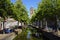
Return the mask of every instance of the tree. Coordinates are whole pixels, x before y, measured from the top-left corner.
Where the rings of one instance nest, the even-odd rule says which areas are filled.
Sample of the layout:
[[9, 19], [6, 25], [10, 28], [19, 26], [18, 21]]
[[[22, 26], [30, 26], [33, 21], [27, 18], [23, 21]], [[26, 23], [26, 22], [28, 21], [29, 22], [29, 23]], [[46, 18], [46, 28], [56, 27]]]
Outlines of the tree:
[[1, 10], [0, 14], [2, 14], [0, 16], [4, 18], [4, 20], [6, 16], [7, 17], [11, 15], [12, 13], [12, 11], [11, 6], [12, 8], [10, 0], [1, 0], [0, 3], [1, 7], [0, 5], [0, 12]]
[[[11, 6], [12, 8], [10, 0], [0, 0], [0, 17], [4, 18], [3, 19], [3, 28], [4, 30], [4, 24], [6, 20], [8, 17], [9, 15], [10, 17], [12, 15], [12, 11]], [[4, 32], [5, 31], [3, 31], [3, 32]]]
[[[51, 0], [41, 0], [43, 1], [39, 3], [38, 6], [37, 12], [35, 17], [39, 20], [43, 20], [45, 18], [46, 21], [50, 21], [49, 20], [54, 22], [54, 25], [57, 31], [57, 17], [59, 20], [60, 16], [60, 12], [59, 14], [60, 8], [60, 2], [59, 4], [60, 0], [53, 0], [55, 1]], [[33, 20], [33, 17], [32, 18]], [[54, 28], [54, 27], [53, 26], [53, 28]]]
[[15, 2], [13, 9], [14, 7], [13, 12], [13, 13], [15, 20], [18, 20], [16, 21], [21, 22], [22, 25], [22, 22], [27, 22], [28, 18], [27, 10], [26, 9], [21, 0], [17, 0], [16, 3]]

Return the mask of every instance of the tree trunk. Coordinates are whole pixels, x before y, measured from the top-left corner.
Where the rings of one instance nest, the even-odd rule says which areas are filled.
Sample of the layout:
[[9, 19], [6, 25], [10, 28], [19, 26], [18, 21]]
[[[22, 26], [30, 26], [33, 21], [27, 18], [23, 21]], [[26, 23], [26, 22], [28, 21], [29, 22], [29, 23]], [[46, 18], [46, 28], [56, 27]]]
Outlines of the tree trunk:
[[19, 28], [19, 22], [18, 20], [18, 25], [17, 25]]
[[4, 20], [3, 23], [3, 35], [5, 33], [4, 30]]
[[43, 24], [41, 19], [41, 29], [43, 25]]
[[22, 27], [22, 23], [21, 21], [21, 25]]
[[40, 19], [39, 21], [39, 29], [40, 27]]
[[57, 16], [55, 16], [55, 32], [57, 32]]
[[46, 20], [46, 29], [48, 32], [47, 22]]
[[7, 17], [4, 17], [3, 26], [3, 34], [5, 34], [5, 24]]

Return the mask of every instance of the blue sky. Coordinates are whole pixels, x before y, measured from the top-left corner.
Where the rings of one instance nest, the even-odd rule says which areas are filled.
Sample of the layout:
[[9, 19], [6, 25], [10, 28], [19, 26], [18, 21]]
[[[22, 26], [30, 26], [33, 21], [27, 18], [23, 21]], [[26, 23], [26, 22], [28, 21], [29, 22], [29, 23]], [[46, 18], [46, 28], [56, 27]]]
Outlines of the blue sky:
[[[35, 10], [37, 8], [38, 4], [41, 0], [22, 0], [23, 3], [28, 11], [29, 11], [32, 6]], [[17, 1], [13, 0], [11, 2], [15, 3]]]
[[31, 7], [36, 8], [37, 8], [38, 1], [39, 2], [41, 1], [39, 0], [22, 0], [23, 4], [25, 5], [28, 10], [30, 10]]

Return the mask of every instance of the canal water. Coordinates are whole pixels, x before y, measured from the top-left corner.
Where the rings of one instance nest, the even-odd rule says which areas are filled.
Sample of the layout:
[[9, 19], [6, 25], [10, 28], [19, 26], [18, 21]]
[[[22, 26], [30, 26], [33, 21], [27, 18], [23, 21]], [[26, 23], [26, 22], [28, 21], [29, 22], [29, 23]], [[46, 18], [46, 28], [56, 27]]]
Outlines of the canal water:
[[16, 36], [14, 40], [43, 40], [42, 37], [41, 33], [38, 33], [37, 30], [36, 30], [32, 28], [28, 28], [24, 29], [23, 27], [22, 32], [22, 33]]

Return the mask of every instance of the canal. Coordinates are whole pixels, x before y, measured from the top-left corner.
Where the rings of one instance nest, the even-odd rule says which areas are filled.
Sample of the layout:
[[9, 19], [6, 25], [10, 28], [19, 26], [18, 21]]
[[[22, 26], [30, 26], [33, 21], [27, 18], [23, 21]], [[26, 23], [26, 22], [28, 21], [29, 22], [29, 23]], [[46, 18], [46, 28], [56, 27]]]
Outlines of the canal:
[[42, 34], [37, 32], [37, 30], [29, 27], [28, 28], [24, 28], [22, 29], [22, 33], [16, 36], [13, 40], [43, 40]]

